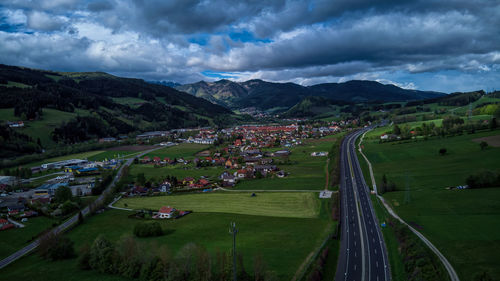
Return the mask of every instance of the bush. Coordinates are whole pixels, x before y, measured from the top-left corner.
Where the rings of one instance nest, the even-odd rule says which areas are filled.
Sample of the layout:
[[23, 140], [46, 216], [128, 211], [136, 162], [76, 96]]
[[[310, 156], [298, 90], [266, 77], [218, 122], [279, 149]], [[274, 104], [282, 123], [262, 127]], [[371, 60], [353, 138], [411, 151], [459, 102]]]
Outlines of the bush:
[[87, 270], [91, 269], [90, 264], [90, 248], [88, 244], [86, 244], [80, 249], [80, 253], [78, 259], [78, 267], [83, 270]]
[[478, 188], [491, 187], [500, 186], [500, 172], [494, 172], [489, 170], [485, 170], [474, 174], [467, 177], [466, 181], [467, 185], [471, 188]]
[[442, 157], [443, 156], [447, 153], [447, 149], [446, 148], [443, 148], [439, 149], [439, 153]]
[[90, 253], [89, 264], [91, 268], [98, 271], [102, 273], [113, 273], [114, 255], [114, 247], [111, 242], [102, 236], [98, 236], [93, 243], [90, 249]]
[[138, 237], [150, 237], [159, 236], [163, 235], [163, 231], [159, 223], [157, 222], [153, 222], [151, 223], [138, 223], [134, 228], [134, 235]]
[[42, 257], [53, 260], [59, 260], [71, 258], [74, 256], [74, 249], [73, 247], [74, 243], [68, 238], [60, 234], [56, 234], [52, 232], [49, 232], [40, 239], [39, 249], [39, 253]]

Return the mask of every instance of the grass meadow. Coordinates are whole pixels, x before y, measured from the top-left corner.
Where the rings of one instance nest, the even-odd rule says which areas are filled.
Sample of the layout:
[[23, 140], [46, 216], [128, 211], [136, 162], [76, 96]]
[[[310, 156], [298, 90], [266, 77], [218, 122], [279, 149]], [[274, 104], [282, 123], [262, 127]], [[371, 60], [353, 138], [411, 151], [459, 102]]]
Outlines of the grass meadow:
[[177, 145], [168, 147], [154, 151], [145, 155], [143, 155], [152, 158], [156, 156], [160, 157], [162, 159], [167, 157], [171, 159], [184, 157], [182, 158], [187, 159], [191, 160], [195, 158], [195, 154], [199, 152], [208, 148], [208, 145], [200, 144], [181, 143]]
[[[229, 222], [235, 222], [239, 230], [237, 241], [238, 251], [243, 254], [246, 271], [252, 271], [253, 259], [256, 255], [261, 255], [266, 264], [268, 269], [276, 272], [280, 280], [290, 280], [297, 269], [321, 242], [327, 232], [331, 230], [334, 223], [327, 218], [328, 214], [323, 213], [314, 218], [301, 218], [257, 216], [238, 214], [195, 212], [177, 220], [160, 221], [163, 228], [171, 230], [170, 234], [152, 238], [137, 238], [141, 245], [149, 251], [153, 251], [161, 246], [165, 246], [175, 255], [185, 244], [193, 242], [203, 246], [213, 255], [218, 251], [229, 251], [233, 242], [228, 232]], [[125, 280], [123, 277], [99, 274], [94, 271], [83, 271], [77, 268], [77, 259], [52, 262], [41, 259], [37, 254], [31, 254], [2, 270], [2, 278], [9, 280], [49, 280], [53, 281], [82, 280]], [[100, 233], [112, 241], [117, 241], [122, 237], [132, 235], [134, 226], [141, 220], [128, 218], [130, 212], [117, 210], [110, 210], [90, 218], [67, 234], [70, 239], [75, 242], [75, 247], [78, 248], [87, 243], [91, 243]]]
[[[424, 234], [448, 259], [463, 280], [472, 280], [475, 274], [486, 271], [492, 276], [500, 276], [500, 224], [500, 188], [491, 188], [468, 190], [448, 190], [444, 188], [451, 186], [463, 185], [468, 175], [484, 169], [499, 169], [500, 148], [490, 147], [483, 151], [473, 139], [500, 134], [498, 130], [445, 138], [431, 138], [426, 141], [400, 143], [385, 143], [379, 144], [377, 139], [364, 139], [364, 151], [373, 165], [377, 186], [381, 185], [382, 174], [386, 174], [389, 181], [395, 182], [398, 191], [386, 193], [383, 195], [402, 218]], [[444, 147], [449, 152], [443, 156], [439, 155], [438, 150]], [[405, 192], [407, 184], [410, 192]]]
[[217, 192], [215, 193], [175, 195], [165, 196], [124, 198], [118, 201], [114, 206], [136, 209], [147, 209], [158, 210], [162, 206], [171, 206], [181, 210], [192, 210], [196, 212], [245, 214], [263, 216], [302, 218], [313, 218], [318, 216], [320, 211], [320, 206], [317, 193], [274, 193], [270, 192], [258, 193], [253, 198], [249, 192]]

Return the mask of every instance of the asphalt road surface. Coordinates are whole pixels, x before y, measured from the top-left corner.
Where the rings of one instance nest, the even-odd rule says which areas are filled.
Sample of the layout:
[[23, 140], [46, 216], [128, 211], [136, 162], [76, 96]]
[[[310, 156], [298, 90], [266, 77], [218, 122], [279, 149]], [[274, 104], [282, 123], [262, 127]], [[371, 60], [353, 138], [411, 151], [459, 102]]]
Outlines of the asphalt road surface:
[[355, 140], [368, 129], [363, 129], [355, 132], [351, 133], [345, 137], [341, 147], [340, 171], [341, 175], [340, 183], [341, 203], [341, 241], [339, 257], [335, 279], [337, 281], [347, 280], [362, 281], [389, 281], [391, 277], [385, 244], [380, 230], [380, 226], [373, 209], [372, 203], [370, 199], [369, 189], [365, 182], [355, 151]]
[[[20, 258], [26, 254], [34, 250], [39, 244], [39, 238], [23, 248], [4, 259], [0, 261], [0, 269]], [[106, 190], [96, 199], [95, 203], [99, 203], [104, 200], [105, 195], [110, 192], [122, 175], [123, 169], [126, 166], [130, 166], [134, 158], [129, 158], [119, 169], [116, 176]], [[56, 233], [66, 230], [78, 221], [78, 213], [70, 218], [60, 225], [51, 230]], [[144, 152], [134, 157], [141, 157], [141, 156], [157, 149], [163, 148], [164, 147], [158, 147]], [[88, 206], [81, 210], [84, 217], [90, 212], [90, 208]]]

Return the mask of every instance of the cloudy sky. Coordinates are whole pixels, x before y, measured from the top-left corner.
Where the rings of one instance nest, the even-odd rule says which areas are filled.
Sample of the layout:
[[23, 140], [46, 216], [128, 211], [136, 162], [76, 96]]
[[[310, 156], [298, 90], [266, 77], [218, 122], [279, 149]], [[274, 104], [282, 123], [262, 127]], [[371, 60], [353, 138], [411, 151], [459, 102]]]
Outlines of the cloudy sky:
[[96, 0], [87, 1], [67, 0], [0, 0], [0, 63], [61, 71], [103, 71], [122, 76], [187, 83], [203, 80], [209, 81], [224, 78], [243, 80], [258, 78], [270, 81], [289, 81], [305, 85], [327, 82], [340, 82], [355, 79], [377, 80], [383, 83], [392, 83], [408, 88], [449, 92], [482, 89], [489, 91], [500, 88], [500, 0], [421, 0], [328, 0], [324, 1], [248, 0]]

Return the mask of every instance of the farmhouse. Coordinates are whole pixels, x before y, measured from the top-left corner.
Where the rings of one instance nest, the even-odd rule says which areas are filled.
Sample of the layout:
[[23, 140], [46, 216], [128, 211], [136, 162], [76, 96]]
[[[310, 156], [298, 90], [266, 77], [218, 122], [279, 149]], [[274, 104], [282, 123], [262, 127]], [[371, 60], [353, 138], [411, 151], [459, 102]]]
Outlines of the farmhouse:
[[176, 210], [175, 208], [168, 206], [169, 207], [163, 206], [162, 206], [159, 211], [157, 215], [157, 218], [163, 219], [168, 218], [172, 218]]

